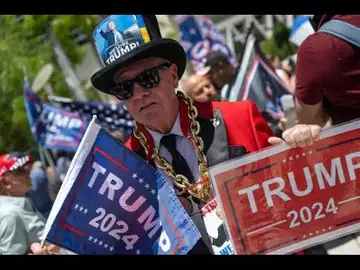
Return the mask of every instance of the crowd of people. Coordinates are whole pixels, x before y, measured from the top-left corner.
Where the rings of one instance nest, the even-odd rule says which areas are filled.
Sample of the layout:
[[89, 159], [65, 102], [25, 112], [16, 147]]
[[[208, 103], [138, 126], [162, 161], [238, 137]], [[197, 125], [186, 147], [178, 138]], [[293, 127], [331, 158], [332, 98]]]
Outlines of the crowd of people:
[[[360, 82], [358, 49], [345, 41], [325, 33], [316, 33], [307, 38], [299, 48], [296, 65], [290, 58], [281, 62], [278, 56], [267, 56], [276, 72], [294, 97], [298, 117], [296, 126], [286, 128], [281, 124], [287, 119], [279, 119], [280, 132], [274, 131], [253, 102], [249, 101], [228, 102], [221, 94], [224, 87], [230, 90], [238, 70], [231, 64], [223, 53], [217, 51], [209, 53], [204, 59], [205, 67], [203, 71], [184, 78], [181, 91], [176, 91], [180, 80], [184, 73], [187, 59], [183, 49], [179, 43], [163, 39], [155, 15], [143, 15], [146, 19], [151, 39], [151, 46], [142, 45], [129, 57], [120, 57], [115, 64], [108, 66], [94, 74], [91, 80], [95, 88], [124, 102], [128, 111], [137, 123], [133, 136], [125, 139], [124, 134], [115, 131], [113, 135], [162, 174], [169, 183], [173, 183], [173, 176], [161, 168], [154, 157], [149, 155], [153, 149], [174, 169], [175, 173], [185, 176], [192, 184], [204, 179], [204, 175], [199, 170], [199, 162], [207, 168], [225, 161], [281, 143], [286, 143], [293, 147], [303, 147], [314, 142], [330, 118], [335, 125], [358, 117], [358, 87]], [[40, 244], [46, 221], [71, 161], [74, 153], [59, 153], [55, 167], [46, 166], [29, 155], [15, 152], [0, 156], [0, 254], [49, 254], [58, 252], [58, 247], [52, 245], [41, 248]], [[177, 186], [173, 185], [175, 191], [202, 236], [189, 254], [212, 254], [210, 243], [200, 212], [204, 202], [201, 198], [182, 191]], [[331, 19], [341, 20], [360, 27], [360, 15], [316, 15], [312, 19], [315, 31]], [[191, 127], [186, 125], [190, 121], [196, 121], [200, 127], [200, 133], [194, 137], [189, 138], [185, 136]], [[225, 137], [214, 132], [215, 127], [211, 121], [215, 113], [226, 133]], [[205, 144], [200, 150], [207, 158], [200, 161], [192, 143], [200, 140]], [[326, 254], [326, 249], [321, 245], [304, 250], [304, 254]], [[194, 120], [189, 120], [190, 106], [195, 106], [199, 116]], [[140, 135], [145, 135], [149, 139], [144, 147], [139, 141]], [[221, 144], [226, 154], [220, 156], [215, 150]]]

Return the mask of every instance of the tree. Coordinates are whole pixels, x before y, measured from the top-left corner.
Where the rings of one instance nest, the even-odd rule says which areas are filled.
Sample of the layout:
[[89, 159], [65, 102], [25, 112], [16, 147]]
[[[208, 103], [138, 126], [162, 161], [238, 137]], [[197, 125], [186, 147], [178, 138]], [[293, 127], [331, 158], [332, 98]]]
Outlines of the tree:
[[[2, 110], [0, 120], [0, 153], [15, 151], [25, 151], [35, 143], [30, 130], [27, 118], [24, 104], [23, 89], [25, 69], [31, 83], [39, 70], [47, 63], [52, 63], [55, 67], [53, 76], [50, 81], [56, 95], [63, 96], [71, 98], [71, 93], [67, 88], [64, 77], [59, 68], [53, 53], [51, 45], [48, 39], [48, 34], [50, 30], [64, 47], [73, 64], [80, 63], [84, 55], [84, 46], [78, 44], [71, 32], [78, 27], [92, 41], [92, 31], [102, 18], [100, 15], [26, 15], [21, 17], [13, 15], [0, 15], [0, 90], [1, 97], [0, 102], [0, 107]], [[40, 96], [44, 96], [44, 92], [40, 92]]]
[[292, 44], [289, 40], [290, 33], [290, 29], [287, 28], [285, 24], [281, 23], [277, 23], [274, 28], [273, 35], [269, 38], [263, 41], [261, 45], [261, 48], [264, 53], [267, 54], [275, 56], [279, 56], [281, 60], [283, 60], [292, 55], [296, 53], [297, 49], [296, 45]]

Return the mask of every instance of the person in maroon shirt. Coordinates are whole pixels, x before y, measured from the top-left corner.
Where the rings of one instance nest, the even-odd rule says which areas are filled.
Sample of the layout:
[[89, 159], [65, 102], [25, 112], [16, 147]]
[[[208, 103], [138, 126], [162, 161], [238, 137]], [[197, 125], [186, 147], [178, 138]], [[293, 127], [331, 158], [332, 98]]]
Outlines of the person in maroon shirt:
[[[296, 88], [295, 93], [298, 118], [300, 124], [315, 124], [323, 127], [330, 116], [333, 124], [339, 124], [353, 119], [360, 118], [360, 49], [341, 39], [329, 34], [320, 32], [316, 32], [304, 40], [298, 50], [296, 72]], [[315, 31], [317, 31], [323, 24], [331, 19], [336, 19], [344, 21], [360, 28], [360, 15], [314, 15], [312, 22]]]

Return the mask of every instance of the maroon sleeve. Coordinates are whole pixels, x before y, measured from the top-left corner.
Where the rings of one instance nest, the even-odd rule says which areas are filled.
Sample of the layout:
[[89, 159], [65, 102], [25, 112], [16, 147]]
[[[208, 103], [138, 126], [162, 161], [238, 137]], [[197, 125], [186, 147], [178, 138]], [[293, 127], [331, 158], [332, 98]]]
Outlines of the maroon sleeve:
[[306, 104], [313, 105], [321, 102], [323, 97], [323, 93], [327, 86], [332, 84], [333, 82], [339, 74], [336, 67], [337, 56], [334, 49], [333, 38], [331, 35], [324, 33], [315, 33], [304, 40], [304, 42], [300, 45], [297, 56], [296, 71], [296, 87], [295, 94], [297, 99]]

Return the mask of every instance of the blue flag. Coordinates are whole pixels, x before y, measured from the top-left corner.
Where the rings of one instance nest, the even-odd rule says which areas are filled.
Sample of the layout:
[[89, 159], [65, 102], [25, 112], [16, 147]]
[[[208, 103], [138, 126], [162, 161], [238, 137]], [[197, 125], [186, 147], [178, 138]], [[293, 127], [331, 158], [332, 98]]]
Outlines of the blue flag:
[[55, 202], [47, 223], [43, 239], [78, 254], [187, 254], [200, 238], [200, 234], [196, 227], [177, 198], [173, 190], [159, 172], [119, 142], [93, 120], [90, 124], [72, 162]]
[[53, 149], [72, 152], [75, 152], [79, 145], [87, 126], [90, 121], [81, 117], [76, 113], [70, 112], [42, 102], [38, 96], [31, 90], [27, 82], [25, 82], [24, 93], [24, 100], [29, 124], [35, 141], [43, 147], [49, 149]]
[[215, 25], [207, 15], [176, 15], [180, 30], [180, 41], [185, 50], [188, 59], [191, 63], [195, 71], [196, 72], [201, 70], [204, 66], [203, 59], [210, 51], [221, 51], [227, 55], [229, 62], [236, 66], [237, 66], [237, 62], [225, 40], [221, 33], [218, 30]]
[[27, 116], [31, 130], [31, 131], [36, 142], [39, 143], [40, 140], [39, 135], [41, 133], [38, 126], [40, 123], [39, 119], [42, 111], [42, 102], [40, 99], [31, 89], [27, 78], [25, 78], [24, 87], [24, 100]]
[[51, 101], [56, 105], [63, 109], [79, 114], [82, 118], [87, 119], [91, 121], [93, 115], [97, 115], [97, 121], [105, 128], [112, 130], [119, 130], [126, 133], [131, 136], [134, 125], [133, 119], [127, 110], [123, 103], [115, 104], [109, 104], [101, 102], [87, 101], [89, 102], [81, 101], [75, 101], [67, 99], [60, 97], [52, 96]]

